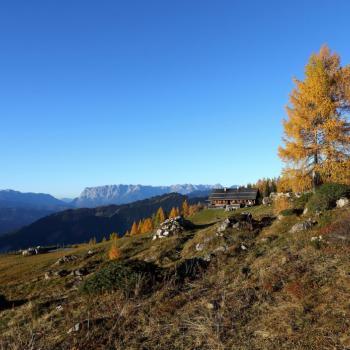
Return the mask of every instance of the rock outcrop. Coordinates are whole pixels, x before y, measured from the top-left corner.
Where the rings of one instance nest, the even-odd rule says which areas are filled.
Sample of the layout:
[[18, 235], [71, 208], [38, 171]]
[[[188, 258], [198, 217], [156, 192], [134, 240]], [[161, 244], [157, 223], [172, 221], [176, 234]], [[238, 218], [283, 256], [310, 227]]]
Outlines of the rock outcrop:
[[292, 227], [289, 231], [290, 233], [294, 233], [307, 230], [312, 228], [317, 223], [314, 219], [313, 221], [311, 218], [307, 220], [299, 223], [297, 223], [294, 225]]
[[193, 226], [192, 223], [186, 220], [181, 216], [179, 216], [174, 218], [170, 218], [161, 223], [159, 227], [154, 234], [152, 239], [154, 240], [178, 234], [189, 228]]

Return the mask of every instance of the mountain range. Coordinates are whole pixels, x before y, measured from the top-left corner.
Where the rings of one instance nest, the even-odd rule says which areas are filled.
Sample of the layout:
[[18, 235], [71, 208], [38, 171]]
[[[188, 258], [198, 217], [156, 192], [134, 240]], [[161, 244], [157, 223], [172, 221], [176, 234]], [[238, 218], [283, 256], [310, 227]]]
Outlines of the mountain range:
[[48, 194], [38, 193], [24, 193], [12, 190], [2, 190], [0, 193], [0, 235], [16, 230], [23, 226], [27, 225], [41, 218], [51, 214], [71, 207], [71, 205], [59, 200]]
[[162, 186], [128, 185], [119, 184], [95, 187], [88, 187], [83, 190], [80, 196], [70, 201], [66, 199], [59, 200], [51, 195], [42, 193], [24, 193], [12, 190], [0, 190], [0, 236], [7, 233], [13, 232], [26, 225], [28, 225], [43, 217], [68, 209], [79, 208], [93, 208], [110, 205], [119, 205], [126, 204], [145, 199], [170, 193], [177, 193], [188, 196], [189, 198], [200, 197], [207, 197], [211, 190], [215, 187], [221, 187], [221, 185], [195, 185], [189, 184]]
[[173, 206], [180, 207], [186, 198], [191, 203], [196, 203], [201, 199], [197, 198], [189, 199], [185, 196], [177, 193], [171, 193], [127, 204], [119, 205], [112, 205], [94, 208], [87, 208], [71, 209], [52, 214], [18, 230], [18, 231], [11, 234], [0, 236], [0, 251], [14, 250], [31, 246], [42, 245], [68, 244], [84, 242], [95, 236], [98, 241], [114, 232], [118, 232], [122, 236], [131, 226], [133, 222], [150, 216], [156, 212], [160, 206], [168, 213]]
[[110, 185], [95, 187], [89, 187], [85, 188], [78, 198], [74, 199], [70, 204], [75, 207], [80, 208], [84, 207], [91, 208], [104, 205], [115, 204], [124, 204], [169, 193], [177, 193], [190, 196], [188, 197], [203, 197], [208, 195], [213, 188], [221, 187], [221, 185], [201, 185], [183, 184], [164, 186], [128, 185], [121, 184], [117, 185]]

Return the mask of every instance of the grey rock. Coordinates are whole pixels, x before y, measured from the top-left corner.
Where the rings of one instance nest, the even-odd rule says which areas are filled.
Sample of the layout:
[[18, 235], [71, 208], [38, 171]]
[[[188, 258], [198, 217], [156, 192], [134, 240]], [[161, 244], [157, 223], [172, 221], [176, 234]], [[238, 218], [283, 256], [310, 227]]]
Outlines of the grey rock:
[[80, 331], [82, 327], [81, 323], [76, 323], [73, 327], [69, 329], [67, 333], [70, 334], [75, 332], [79, 332]]
[[340, 199], [336, 201], [336, 204], [337, 208], [341, 208], [349, 205], [349, 199], [344, 197], [340, 198]]
[[195, 247], [196, 251], [202, 251], [204, 249], [204, 245], [200, 243], [197, 243]]
[[270, 197], [264, 197], [262, 201], [263, 206], [264, 205], [268, 205], [272, 204], [272, 201]]
[[292, 227], [289, 232], [292, 233], [300, 232], [306, 230], [307, 230], [313, 227], [316, 223], [317, 222], [310, 219], [299, 223], [297, 223], [294, 225]]

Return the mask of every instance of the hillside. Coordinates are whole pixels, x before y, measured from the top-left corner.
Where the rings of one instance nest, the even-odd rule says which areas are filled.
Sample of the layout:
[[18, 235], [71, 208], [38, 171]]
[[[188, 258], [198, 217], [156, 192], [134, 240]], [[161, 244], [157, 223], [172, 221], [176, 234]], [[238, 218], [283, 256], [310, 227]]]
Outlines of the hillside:
[[40, 193], [24, 193], [12, 190], [0, 190], [0, 235], [14, 231], [24, 226], [32, 223], [41, 218], [53, 213], [70, 208], [70, 204], [61, 201], [48, 194]]
[[71, 209], [52, 214], [37, 221], [23, 228], [12, 234], [0, 237], [0, 251], [5, 251], [26, 248], [30, 246], [45, 245], [68, 244], [85, 242], [94, 236], [98, 240], [109, 236], [113, 231], [123, 235], [130, 228], [133, 222], [152, 215], [160, 206], [166, 211], [170, 211], [173, 206], [180, 206], [187, 197], [173, 193], [119, 206], [115, 205], [93, 208]]
[[[273, 207], [268, 205], [239, 210], [235, 213], [218, 210], [204, 210], [189, 218], [195, 225], [178, 234], [152, 241], [152, 233], [120, 238], [116, 242], [122, 255], [118, 262], [109, 262], [106, 255], [111, 243], [107, 242], [92, 246], [80, 245], [70, 250], [28, 257], [9, 255], [0, 256], [0, 294], [4, 295], [0, 317], [0, 349], [170, 349], [245, 349], [249, 350], [274, 349], [347, 349], [350, 345], [350, 337], [348, 333], [350, 282], [349, 276], [350, 250], [350, 207], [326, 210], [321, 213], [300, 215], [290, 211], [276, 218]], [[60, 265], [54, 264], [63, 255], [74, 257], [63, 259]], [[98, 291], [103, 284], [105, 291]], [[251, 213], [253, 218], [241, 212]], [[223, 220], [230, 216], [229, 223]]]

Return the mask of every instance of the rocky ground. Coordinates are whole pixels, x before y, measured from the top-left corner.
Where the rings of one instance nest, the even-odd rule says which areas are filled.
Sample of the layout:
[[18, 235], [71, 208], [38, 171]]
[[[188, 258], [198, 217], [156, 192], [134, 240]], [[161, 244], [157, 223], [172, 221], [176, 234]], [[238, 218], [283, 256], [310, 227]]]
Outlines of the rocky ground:
[[[119, 262], [108, 262], [107, 254], [111, 242], [101, 243], [94, 246], [80, 245], [68, 252], [57, 252], [32, 256], [6, 255], [0, 257], [0, 349], [264, 349], [350, 349], [349, 319], [350, 273], [350, 210], [346, 205], [317, 215], [292, 215], [276, 217], [271, 204], [263, 206], [239, 210], [234, 213], [221, 210], [205, 210], [186, 220], [180, 217], [166, 221], [156, 231], [149, 234], [121, 238], [116, 242], [122, 254]], [[111, 285], [110, 279], [120, 272], [125, 275], [116, 285]], [[145, 271], [130, 282], [136, 267]], [[104, 289], [100, 291], [98, 283], [106, 283], [102, 276], [110, 276]], [[114, 275], [108, 275], [114, 265]]]

